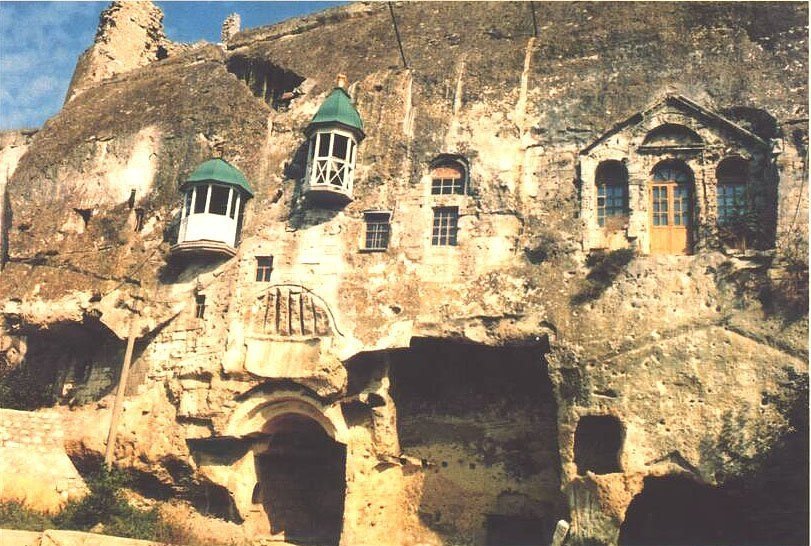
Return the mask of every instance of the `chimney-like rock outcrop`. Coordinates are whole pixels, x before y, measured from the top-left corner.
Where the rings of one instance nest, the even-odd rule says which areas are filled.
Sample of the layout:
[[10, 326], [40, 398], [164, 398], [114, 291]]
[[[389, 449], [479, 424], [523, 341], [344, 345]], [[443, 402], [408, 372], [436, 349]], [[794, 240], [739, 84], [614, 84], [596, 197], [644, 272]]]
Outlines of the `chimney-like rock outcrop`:
[[66, 96], [68, 102], [87, 89], [115, 75], [135, 69], [166, 57], [173, 45], [165, 35], [163, 24], [163, 12], [151, 2], [114, 1], [101, 14], [99, 24], [93, 45], [80, 56]]

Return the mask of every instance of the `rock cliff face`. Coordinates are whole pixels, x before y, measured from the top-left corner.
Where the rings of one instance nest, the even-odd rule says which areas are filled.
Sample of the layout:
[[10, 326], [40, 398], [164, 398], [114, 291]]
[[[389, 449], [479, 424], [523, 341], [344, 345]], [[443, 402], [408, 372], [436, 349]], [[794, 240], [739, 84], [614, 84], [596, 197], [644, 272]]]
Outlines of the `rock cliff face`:
[[[68, 452], [75, 460], [103, 453], [113, 388], [131, 316], [138, 335], [114, 460], [156, 488], [187, 499], [203, 511], [239, 522], [247, 536], [339, 544], [548, 544], [559, 519], [571, 523], [566, 544], [717, 543], [807, 543], [807, 116], [807, 8], [806, 4], [451, 3], [393, 4], [407, 65], [403, 67], [387, 5], [360, 3], [229, 36], [226, 47], [171, 48], [162, 36], [160, 11], [149, 3], [113, 4], [103, 15], [96, 43], [80, 58], [65, 108], [34, 134], [0, 141], [0, 161], [8, 165], [0, 301], [3, 317], [2, 385], [20, 385], [28, 399], [3, 394], [2, 402], [23, 410], [53, 405], [62, 414]], [[179, 186], [198, 164], [220, 156], [244, 173], [256, 195], [246, 203], [234, 256], [181, 259], [172, 251], [183, 216]], [[358, 148], [351, 202], [340, 208], [318, 206], [308, 196], [308, 142], [304, 132], [341, 72], [366, 134]], [[368, 252], [368, 211], [388, 213], [388, 242], [383, 252]], [[741, 203], [722, 200], [741, 186], [747, 209], [741, 232], [728, 229]], [[456, 215], [455, 244], [440, 244], [440, 211]], [[433, 181], [460, 171], [463, 191], [434, 191]], [[602, 178], [604, 164], [621, 165], [619, 182]], [[724, 161], [743, 166], [730, 183]], [[269, 280], [257, 270], [272, 257]]]

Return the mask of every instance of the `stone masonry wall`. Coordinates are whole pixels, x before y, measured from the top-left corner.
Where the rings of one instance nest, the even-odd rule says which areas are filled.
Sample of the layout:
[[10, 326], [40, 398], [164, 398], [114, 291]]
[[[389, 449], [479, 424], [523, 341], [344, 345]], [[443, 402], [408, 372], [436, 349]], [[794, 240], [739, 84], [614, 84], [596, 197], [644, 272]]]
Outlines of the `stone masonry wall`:
[[0, 409], [0, 466], [3, 470], [3, 478], [0, 482], [0, 499], [20, 501], [32, 509], [44, 511], [55, 511], [70, 499], [81, 496], [87, 491], [83, 480], [65, 452], [63, 443], [64, 435], [59, 414], [48, 412], [30, 412]]

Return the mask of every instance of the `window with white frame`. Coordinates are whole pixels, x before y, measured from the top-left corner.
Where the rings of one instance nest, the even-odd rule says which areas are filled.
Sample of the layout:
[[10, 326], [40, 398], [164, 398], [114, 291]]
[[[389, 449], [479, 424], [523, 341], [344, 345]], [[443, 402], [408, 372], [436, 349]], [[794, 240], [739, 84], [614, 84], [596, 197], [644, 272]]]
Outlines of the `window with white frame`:
[[432, 238], [432, 246], [455, 246], [457, 243], [457, 236], [459, 211], [458, 207], [436, 207], [434, 211]]
[[309, 185], [326, 186], [347, 191], [351, 190], [354, 172], [356, 145], [354, 138], [350, 133], [332, 129], [334, 130], [316, 132], [311, 138], [309, 149]]
[[390, 233], [390, 225], [391, 213], [386, 211], [369, 211], [364, 213], [365, 229], [364, 249], [369, 250], [382, 251], [388, 248]]
[[192, 214], [204, 214], [202, 213], [214, 214], [234, 218], [241, 201], [239, 193], [230, 187], [216, 184], [208, 184], [206, 185], [196, 185], [187, 190], [185, 194], [183, 216], [186, 217]]

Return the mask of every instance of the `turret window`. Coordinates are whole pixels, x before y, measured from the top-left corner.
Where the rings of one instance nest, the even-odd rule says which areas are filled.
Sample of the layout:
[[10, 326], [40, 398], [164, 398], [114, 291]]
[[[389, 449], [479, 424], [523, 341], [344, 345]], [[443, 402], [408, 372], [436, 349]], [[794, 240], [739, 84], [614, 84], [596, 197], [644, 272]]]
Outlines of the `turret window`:
[[347, 190], [351, 190], [353, 175], [354, 159], [353, 155], [355, 146], [351, 137], [334, 130], [329, 132], [318, 132], [312, 137], [310, 147], [311, 151], [317, 151], [314, 157], [311, 157], [310, 174], [310, 185], [328, 185]]

